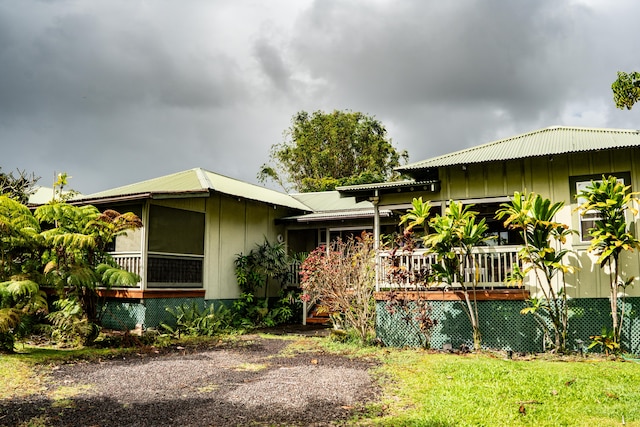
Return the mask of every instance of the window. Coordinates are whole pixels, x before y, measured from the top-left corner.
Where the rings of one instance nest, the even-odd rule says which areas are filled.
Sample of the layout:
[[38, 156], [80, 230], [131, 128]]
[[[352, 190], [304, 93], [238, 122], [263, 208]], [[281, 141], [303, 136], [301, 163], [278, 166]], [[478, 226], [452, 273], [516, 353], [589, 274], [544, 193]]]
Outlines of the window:
[[[576, 197], [580, 192], [584, 190], [593, 182], [602, 182], [602, 176], [615, 176], [619, 182], [625, 185], [629, 185], [630, 181], [630, 172], [620, 172], [618, 173], [609, 173], [571, 177], [570, 178], [571, 199], [576, 201], [577, 206], [579, 206], [585, 202], [584, 198]], [[595, 227], [596, 221], [601, 219], [596, 211], [581, 212], [578, 213], [578, 229], [581, 242], [587, 242], [592, 239], [589, 234], [589, 230]]]

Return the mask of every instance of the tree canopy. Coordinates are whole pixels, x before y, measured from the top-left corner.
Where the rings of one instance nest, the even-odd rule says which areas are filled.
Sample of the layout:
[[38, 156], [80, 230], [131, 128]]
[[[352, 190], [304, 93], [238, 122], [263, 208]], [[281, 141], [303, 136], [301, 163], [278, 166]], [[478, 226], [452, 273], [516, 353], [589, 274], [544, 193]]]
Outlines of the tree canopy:
[[6, 195], [15, 199], [22, 203], [27, 203], [29, 196], [35, 192], [36, 185], [40, 178], [36, 177], [34, 173], [29, 174], [22, 170], [16, 170], [17, 174], [15, 176], [13, 172], [6, 173], [2, 172], [0, 167], [0, 194]]
[[270, 158], [271, 164], [263, 164], [257, 178], [263, 183], [270, 179], [281, 185], [284, 189], [304, 192], [332, 190], [341, 185], [352, 185], [386, 181], [396, 179], [400, 176], [393, 169], [408, 160], [407, 151], [400, 152], [394, 148], [384, 125], [373, 117], [360, 112], [342, 111], [335, 110], [331, 113], [316, 111], [311, 114], [303, 110], [293, 116], [291, 127], [284, 132], [284, 141], [271, 147]]
[[618, 72], [618, 76], [617, 80], [613, 82], [612, 87], [614, 99], [617, 108], [630, 110], [636, 102], [640, 101], [640, 72], [634, 72], [628, 73], [622, 72]]

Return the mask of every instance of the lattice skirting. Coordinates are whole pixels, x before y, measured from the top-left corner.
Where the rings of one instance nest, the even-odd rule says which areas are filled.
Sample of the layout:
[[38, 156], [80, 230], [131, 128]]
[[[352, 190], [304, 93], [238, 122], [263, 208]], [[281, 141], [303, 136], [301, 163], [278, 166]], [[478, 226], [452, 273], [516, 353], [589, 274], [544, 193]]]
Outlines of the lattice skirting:
[[[519, 312], [528, 304], [524, 301], [478, 301], [478, 308], [483, 347], [520, 352], [542, 352], [545, 346], [543, 333], [531, 314], [524, 315]], [[463, 310], [462, 302], [454, 301], [430, 301], [431, 309], [430, 317], [438, 322], [432, 330], [429, 347], [441, 349], [445, 343], [450, 343], [454, 350], [462, 346], [473, 347], [472, 331], [469, 319]], [[586, 347], [590, 342], [589, 336], [600, 334], [603, 327], [611, 328], [611, 321], [609, 299], [576, 299], [570, 300], [571, 313], [568, 331], [568, 345], [570, 349], [578, 350], [580, 345]], [[424, 345], [425, 337], [415, 320], [416, 311], [398, 309], [392, 310], [389, 302], [379, 300], [376, 307], [377, 313], [376, 328], [377, 336], [385, 345], [399, 347], [415, 347]], [[638, 311], [640, 304], [640, 298], [626, 298], [626, 312], [623, 331], [623, 346], [625, 350], [636, 354], [640, 354], [640, 317]], [[408, 302], [409, 307], [415, 307], [415, 302]]]
[[221, 304], [226, 304], [227, 300], [206, 300], [202, 298], [150, 298], [141, 300], [140, 299], [130, 300], [114, 299], [108, 300], [101, 306], [102, 314], [101, 322], [103, 327], [118, 330], [134, 329], [137, 325], [146, 328], [156, 328], [162, 323], [166, 323], [170, 325], [174, 322], [174, 318], [166, 309], [167, 307], [174, 309], [179, 306], [186, 304], [190, 306], [195, 302], [201, 310], [213, 304], [217, 307]]

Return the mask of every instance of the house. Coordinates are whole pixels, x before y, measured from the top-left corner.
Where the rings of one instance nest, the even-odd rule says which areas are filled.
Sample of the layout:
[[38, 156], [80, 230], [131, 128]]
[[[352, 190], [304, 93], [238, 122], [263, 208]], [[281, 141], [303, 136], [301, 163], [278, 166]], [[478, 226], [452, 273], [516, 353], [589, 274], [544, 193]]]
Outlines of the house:
[[[634, 190], [640, 189], [640, 130], [600, 129], [555, 126], [534, 131], [406, 165], [397, 170], [412, 178], [402, 182], [350, 186], [338, 188], [341, 194], [373, 202], [376, 210], [409, 208], [413, 198], [422, 197], [438, 209], [444, 209], [450, 199], [472, 204], [481, 217], [486, 218], [490, 231], [497, 239], [489, 246], [477, 249], [475, 259], [479, 269], [483, 303], [481, 318], [495, 320], [498, 312], [503, 324], [484, 324], [484, 339], [492, 346], [533, 351], [540, 347], [528, 348], [520, 336], [525, 328], [533, 332], [535, 325], [523, 325], [523, 317], [517, 313], [529, 296], [540, 297], [541, 291], [533, 280], [526, 281], [523, 289], [506, 288], [503, 280], [517, 261], [516, 255], [521, 243], [517, 234], [507, 229], [493, 216], [501, 203], [509, 201], [515, 192], [535, 192], [553, 201], [566, 204], [555, 219], [579, 231], [567, 243], [567, 248], [573, 251], [572, 264], [579, 268], [575, 274], [567, 275], [568, 295], [576, 308], [574, 335], [575, 342], [588, 341], [588, 336], [596, 334], [610, 321], [608, 308], [609, 284], [607, 276], [595, 262], [595, 257], [587, 251], [589, 245], [587, 231], [593, 219], [576, 212], [578, 203], [574, 195], [592, 180], [601, 179], [602, 175], [615, 175]], [[459, 298], [452, 292], [439, 291], [415, 298], [430, 298], [444, 320], [444, 311], [452, 315], [452, 302]], [[447, 342], [464, 343], [468, 332], [462, 324], [452, 327], [449, 321], [450, 330], [435, 337], [435, 346]], [[622, 261], [626, 277], [640, 277], [640, 254], [626, 252]], [[632, 319], [626, 332], [627, 348], [640, 349], [640, 330], [637, 319]], [[377, 299], [383, 302], [386, 294], [383, 290], [392, 285], [385, 282], [385, 252], [381, 256]], [[417, 251], [406, 256], [405, 265], [420, 268], [425, 259], [424, 254]], [[627, 289], [627, 303], [635, 307], [640, 303], [640, 285]], [[389, 342], [401, 344], [408, 333], [387, 330]], [[394, 327], [383, 310], [378, 311], [386, 329]], [[639, 230], [640, 220], [636, 215], [632, 220], [631, 230]], [[506, 318], [511, 324], [504, 324]]]
[[[356, 202], [355, 198], [343, 197], [337, 192], [311, 193], [290, 195], [197, 168], [76, 198], [73, 204], [92, 204], [101, 210], [113, 209], [122, 213], [133, 212], [141, 218], [144, 227], [116, 238], [110, 253], [122, 267], [139, 275], [141, 280], [136, 287], [103, 289], [98, 292], [105, 299], [106, 309], [102, 321], [105, 326], [120, 329], [132, 328], [136, 326], [155, 327], [170, 317], [166, 310], [185, 303], [210, 304], [227, 304], [238, 298], [240, 292], [235, 275], [234, 260], [238, 254], [249, 252], [266, 239], [272, 242], [286, 241], [290, 253], [309, 252], [331, 238], [372, 228], [373, 206], [369, 201]], [[382, 225], [394, 228], [399, 220], [391, 211], [384, 210], [380, 215], [385, 218]], [[277, 296], [277, 285], [273, 284], [267, 295]]]
[[101, 290], [101, 296], [107, 299], [107, 307], [103, 322], [106, 326], [123, 329], [137, 326], [157, 326], [169, 316], [164, 308], [194, 302], [203, 303], [224, 303], [238, 298], [239, 290], [234, 272], [234, 260], [239, 253], [247, 253], [266, 238], [270, 241], [283, 240], [286, 232], [285, 226], [277, 221], [281, 218], [310, 213], [310, 209], [301, 202], [286, 194], [197, 168], [73, 199], [74, 204], [91, 204], [101, 209], [112, 209], [122, 212], [133, 212], [142, 219], [143, 228], [117, 238], [111, 252], [116, 261], [128, 270], [140, 274], [141, 282], [134, 288]]

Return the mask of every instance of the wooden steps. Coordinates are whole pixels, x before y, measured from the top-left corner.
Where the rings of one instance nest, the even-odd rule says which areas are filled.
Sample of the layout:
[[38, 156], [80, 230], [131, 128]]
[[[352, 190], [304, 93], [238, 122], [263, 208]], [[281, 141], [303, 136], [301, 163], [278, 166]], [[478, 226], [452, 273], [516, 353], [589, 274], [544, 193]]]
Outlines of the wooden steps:
[[306, 322], [307, 324], [328, 325], [331, 323], [330, 314], [326, 309], [323, 309], [316, 304], [307, 317]]

